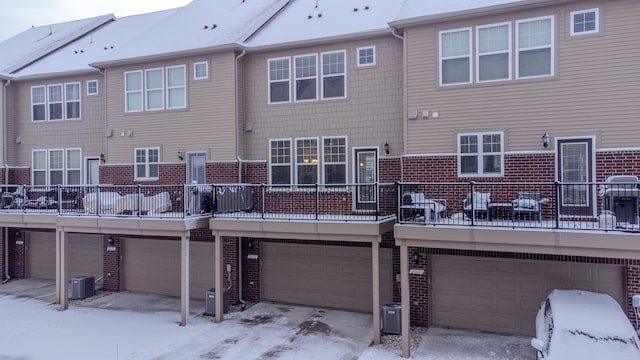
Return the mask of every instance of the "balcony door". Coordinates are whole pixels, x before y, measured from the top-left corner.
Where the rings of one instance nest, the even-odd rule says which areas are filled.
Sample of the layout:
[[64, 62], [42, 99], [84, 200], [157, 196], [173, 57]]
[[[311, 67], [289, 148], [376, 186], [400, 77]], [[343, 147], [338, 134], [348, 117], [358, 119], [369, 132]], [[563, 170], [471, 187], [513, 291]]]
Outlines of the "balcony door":
[[376, 183], [378, 180], [377, 176], [378, 168], [377, 149], [370, 148], [368, 149], [354, 149], [354, 155], [355, 159], [354, 163], [357, 167], [355, 173], [355, 183], [357, 188], [355, 190], [355, 210], [377, 210], [377, 189], [375, 185], [361, 185]]
[[558, 139], [557, 144], [557, 149], [558, 153], [557, 160], [557, 176], [559, 181], [565, 183], [570, 183], [560, 187], [560, 214], [567, 216], [590, 216], [594, 215], [594, 193], [593, 186], [587, 183], [594, 182], [594, 173], [593, 138], [583, 138], [579, 139]]
[[86, 158], [86, 185], [99, 185], [99, 166], [100, 162], [99, 158]]
[[187, 184], [193, 184], [194, 182], [198, 184], [206, 184], [206, 152], [187, 152]]

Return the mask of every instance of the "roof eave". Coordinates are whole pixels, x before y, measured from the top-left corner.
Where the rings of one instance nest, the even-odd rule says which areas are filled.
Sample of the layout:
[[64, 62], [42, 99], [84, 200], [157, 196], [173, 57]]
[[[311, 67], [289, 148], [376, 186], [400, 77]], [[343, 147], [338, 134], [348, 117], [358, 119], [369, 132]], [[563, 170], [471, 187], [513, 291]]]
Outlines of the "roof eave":
[[21, 76], [12, 76], [12, 80], [17, 81], [22, 81], [39, 79], [48, 78], [60, 77], [65, 76], [65, 77], [74, 76], [94, 74], [99, 73], [99, 69], [92, 68], [88, 69], [69, 71], [57, 72], [38, 74], [29, 75]]
[[247, 52], [259, 52], [284, 49], [285, 48], [308, 46], [314, 46], [331, 43], [334, 43], [338, 41], [346, 41], [362, 39], [383, 36], [388, 35], [392, 35], [394, 29], [388, 28], [364, 32], [339, 35], [315, 39], [309, 40], [302, 40], [280, 43], [266, 45], [252, 46], [249, 44], [244, 44], [247, 48]]

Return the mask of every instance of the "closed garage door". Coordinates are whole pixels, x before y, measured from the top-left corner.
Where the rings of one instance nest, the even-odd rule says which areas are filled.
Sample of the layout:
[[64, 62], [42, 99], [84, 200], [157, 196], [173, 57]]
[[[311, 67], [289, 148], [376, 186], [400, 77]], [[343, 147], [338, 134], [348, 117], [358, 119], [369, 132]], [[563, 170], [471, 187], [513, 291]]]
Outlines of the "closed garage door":
[[[370, 312], [372, 308], [372, 269], [371, 248], [289, 244], [279, 244], [265, 243], [263, 247], [262, 257], [263, 261], [262, 298], [269, 301]], [[381, 249], [380, 254], [381, 297], [383, 303], [392, 300], [392, 253], [390, 249]]]
[[[94, 234], [73, 234], [69, 233], [65, 235], [69, 245], [69, 257], [68, 264], [70, 277], [81, 276], [95, 276], [96, 278], [102, 276], [103, 270], [103, 240], [102, 235]], [[28, 232], [26, 235], [28, 244], [27, 253], [27, 269], [29, 277], [47, 279], [55, 279], [55, 264], [56, 258], [55, 237], [55, 233], [33, 232]]]
[[[131, 291], [172, 296], [180, 296], [181, 284], [181, 241], [137, 239], [123, 239], [123, 289]], [[190, 242], [190, 297], [204, 299], [206, 290], [214, 287], [214, 243]]]
[[550, 291], [556, 288], [585, 290], [608, 293], [623, 305], [625, 299], [623, 270], [621, 266], [562, 262], [481, 258], [448, 256], [432, 256], [431, 317], [433, 325], [465, 328], [520, 335], [535, 335], [535, 317], [540, 304], [546, 297]]

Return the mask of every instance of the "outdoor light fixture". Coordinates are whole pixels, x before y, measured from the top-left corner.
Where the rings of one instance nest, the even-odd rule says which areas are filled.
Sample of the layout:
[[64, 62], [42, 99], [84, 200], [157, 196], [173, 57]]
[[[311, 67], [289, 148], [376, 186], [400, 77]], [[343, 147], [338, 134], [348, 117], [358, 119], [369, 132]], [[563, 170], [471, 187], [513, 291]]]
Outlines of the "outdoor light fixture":
[[113, 237], [109, 236], [108, 238], [108, 242], [109, 244], [113, 244], [114, 240]]
[[16, 238], [20, 238], [21, 234], [19, 230], [18, 229], [15, 233]]
[[385, 142], [384, 146], [384, 150], [387, 155], [391, 154], [390, 153], [390, 147], [388, 143], [389, 142]]
[[102, 152], [99, 157], [101, 163], [104, 164], [106, 160], [105, 157], [105, 156]]
[[550, 138], [548, 133], [546, 132], [545, 132], [542, 137], [543, 145], [544, 148], [548, 148], [550, 143], [549, 142], [549, 138]]
[[422, 255], [416, 250], [415, 250], [412, 256], [413, 260], [416, 264], [418, 264], [422, 258]]
[[253, 250], [253, 245], [254, 247], [253, 240], [249, 240], [248, 243], [248, 248], [249, 250]]
[[182, 150], [178, 150], [177, 155], [178, 159], [182, 161], [183, 159], [184, 161], [184, 155]]

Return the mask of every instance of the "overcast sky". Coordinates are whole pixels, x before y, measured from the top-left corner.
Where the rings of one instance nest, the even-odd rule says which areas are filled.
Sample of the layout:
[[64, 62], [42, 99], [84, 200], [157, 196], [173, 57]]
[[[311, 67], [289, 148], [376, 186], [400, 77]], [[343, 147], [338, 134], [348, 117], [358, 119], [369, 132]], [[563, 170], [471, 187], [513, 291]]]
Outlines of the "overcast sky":
[[32, 26], [39, 26], [87, 18], [111, 13], [119, 17], [179, 7], [188, 4], [192, 0], [0, 0], [0, 41], [3, 41], [28, 29]]

